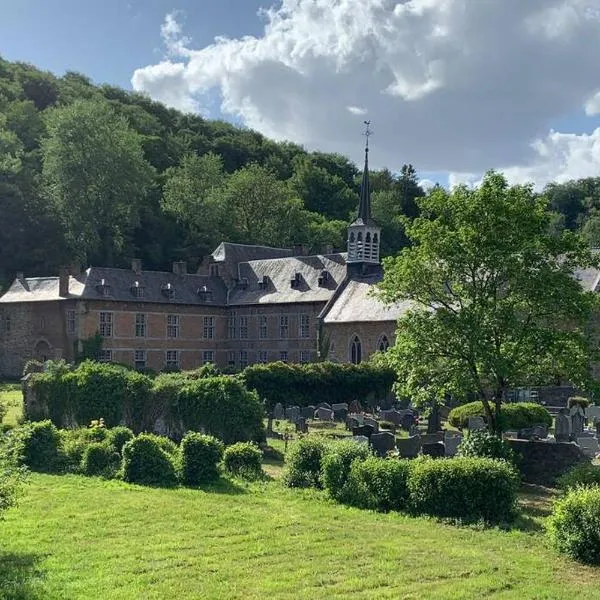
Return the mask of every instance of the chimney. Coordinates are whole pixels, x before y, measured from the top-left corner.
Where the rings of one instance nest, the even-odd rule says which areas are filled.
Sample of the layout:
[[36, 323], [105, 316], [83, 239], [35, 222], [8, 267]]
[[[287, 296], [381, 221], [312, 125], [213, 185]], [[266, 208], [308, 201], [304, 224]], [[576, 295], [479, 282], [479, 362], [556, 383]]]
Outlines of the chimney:
[[173, 263], [173, 273], [177, 275], [182, 276], [187, 275], [187, 262], [185, 261], [177, 261]]
[[76, 278], [80, 276], [82, 271], [81, 265], [77, 262], [72, 262], [69, 268], [69, 273], [72, 277]]
[[301, 252], [303, 256], [308, 256], [310, 248], [308, 244], [302, 244], [301, 247]]
[[295, 244], [293, 247], [293, 255], [296, 256], [301, 256], [303, 252], [302, 253], [303, 249], [302, 245]]
[[69, 269], [64, 267], [59, 270], [59, 297], [67, 297], [69, 294]]
[[131, 269], [134, 273], [138, 275], [141, 274], [142, 268], [142, 263], [141, 259], [137, 258], [133, 258], [131, 261]]
[[323, 249], [323, 253], [324, 255], [328, 255], [333, 254], [333, 246], [330, 244], [326, 244]]

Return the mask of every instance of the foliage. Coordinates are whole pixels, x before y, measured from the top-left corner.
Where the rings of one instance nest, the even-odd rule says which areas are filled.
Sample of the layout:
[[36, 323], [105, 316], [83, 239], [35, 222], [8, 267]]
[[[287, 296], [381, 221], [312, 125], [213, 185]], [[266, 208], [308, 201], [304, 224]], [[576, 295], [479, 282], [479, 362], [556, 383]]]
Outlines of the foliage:
[[[98, 331], [94, 335], [84, 339], [78, 340], [75, 342], [76, 352], [76, 362], [82, 362], [86, 360], [91, 360], [96, 361], [100, 360], [101, 352], [104, 343], [104, 339]], [[81, 344], [81, 349], [79, 349], [79, 344]]]
[[557, 483], [558, 487], [564, 490], [568, 490], [576, 488], [580, 486], [600, 486], [600, 466], [592, 464], [591, 462], [584, 462], [577, 465], [559, 477]]
[[28, 423], [11, 431], [9, 443], [12, 455], [18, 464], [26, 466], [33, 471], [46, 472], [52, 473], [61, 471], [64, 465], [64, 455], [62, 449], [62, 441], [58, 430], [50, 420]]
[[570, 410], [574, 406], [579, 406], [583, 409], [586, 409], [590, 404], [590, 400], [584, 397], [580, 396], [574, 396], [568, 398], [567, 405]]
[[382, 511], [400, 511], [409, 509], [409, 500], [408, 481], [410, 476], [412, 461], [407, 460], [382, 458], [372, 456], [363, 461], [353, 461], [347, 484], [346, 499], [348, 503], [361, 508]]
[[531, 186], [509, 186], [502, 175], [490, 172], [476, 189], [457, 186], [450, 192], [438, 187], [417, 201], [421, 214], [412, 221], [404, 219], [405, 230], [412, 246], [403, 249], [398, 256], [384, 260], [384, 279], [380, 286], [380, 296], [385, 302], [411, 301], [413, 308], [400, 319], [395, 346], [386, 353], [386, 358], [397, 373], [402, 394], [422, 403], [450, 395], [464, 397], [474, 392], [479, 394], [492, 429], [498, 434], [500, 410], [509, 388], [533, 382], [549, 381], [560, 375], [586, 390], [594, 387], [589, 368], [595, 349], [588, 324], [597, 300], [593, 293], [584, 291], [574, 276], [576, 270], [595, 265], [597, 261], [581, 238], [568, 231], [556, 235], [550, 232], [550, 216], [544, 199], [536, 196]]
[[570, 490], [565, 496], [556, 501], [552, 515], [548, 518], [547, 531], [551, 544], [561, 553], [581, 562], [593, 565], [600, 565], [600, 487], [582, 487]]
[[84, 450], [81, 463], [81, 472], [86, 475], [91, 476], [101, 476], [111, 478], [115, 475], [118, 469], [120, 461], [119, 454], [115, 451], [114, 447], [104, 442], [91, 442]]
[[122, 463], [123, 479], [128, 482], [146, 485], [163, 486], [171, 486], [176, 484], [177, 478], [173, 457], [163, 449], [156, 436], [148, 434], [142, 434], [126, 443], [123, 449], [123, 459]]
[[510, 521], [514, 515], [519, 478], [515, 469], [506, 462], [487, 458], [458, 458], [437, 460], [425, 458], [414, 460], [408, 482], [411, 506], [416, 512], [433, 516], [458, 519], [467, 522], [483, 521], [487, 523], [500, 523]]
[[18, 497], [22, 489], [22, 485], [26, 478], [26, 471], [23, 467], [19, 467], [14, 458], [8, 455], [4, 448], [0, 447], [0, 519], [3, 519], [3, 513], [9, 508], [15, 505]]
[[225, 470], [231, 474], [249, 479], [258, 479], [263, 475], [262, 466], [263, 453], [255, 443], [249, 442], [238, 442], [224, 449], [223, 462]]
[[102, 443], [108, 436], [108, 430], [102, 427], [92, 427], [87, 428], [65, 429], [59, 431], [61, 439], [61, 445], [64, 456], [64, 462], [65, 470], [69, 471], [78, 472], [81, 467], [82, 461], [86, 448], [93, 443]]
[[327, 443], [324, 438], [316, 435], [308, 435], [297, 440], [289, 451], [286, 457], [286, 466], [283, 478], [285, 484], [289, 487], [322, 487], [322, 462], [327, 450]]
[[122, 426], [117, 426], [107, 430], [106, 442], [120, 455], [122, 454], [122, 449], [127, 442], [134, 438], [134, 433], [128, 427]]
[[182, 476], [183, 481], [186, 485], [195, 486], [204, 483], [209, 483], [215, 481], [219, 478], [219, 470], [218, 466], [223, 456], [223, 444], [215, 437], [194, 432], [188, 432], [181, 441], [181, 454]]
[[[514, 403], [504, 404], [501, 409], [499, 423], [502, 430], [518, 430], [535, 426], [536, 425], [544, 425], [551, 428], [552, 422], [552, 417], [546, 408], [536, 403], [520, 402]], [[480, 416], [487, 418], [486, 412], [483, 404], [481, 400], [456, 407], [450, 411], [448, 419], [449, 423], [454, 427], [465, 429], [468, 425], [468, 421], [469, 417]]]
[[322, 481], [324, 487], [332, 498], [340, 502], [345, 502], [349, 499], [348, 484], [349, 474], [354, 461], [362, 461], [368, 458], [372, 454], [367, 444], [360, 444], [352, 440], [342, 441], [332, 442], [322, 460]]
[[516, 464], [516, 455], [508, 443], [501, 438], [485, 430], [475, 430], [468, 433], [466, 437], [462, 439], [457, 452], [457, 456], [464, 457], [473, 457], [499, 459], [504, 460], [512, 464]]

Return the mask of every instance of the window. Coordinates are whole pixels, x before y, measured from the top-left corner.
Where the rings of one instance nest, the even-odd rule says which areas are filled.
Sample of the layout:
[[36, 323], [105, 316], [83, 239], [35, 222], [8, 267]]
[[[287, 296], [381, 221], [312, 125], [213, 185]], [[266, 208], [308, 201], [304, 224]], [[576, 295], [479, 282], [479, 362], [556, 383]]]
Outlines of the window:
[[146, 314], [138, 313], [135, 317], [135, 337], [146, 337]]
[[279, 360], [285, 363], [287, 363], [288, 359], [288, 352], [286, 351], [281, 351], [279, 355]]
[[309, 328], [310, 320], [310, 316], [307, 314], [300, 315], [299, 330], [299, 338], [308, 338], [310, 333], [310, 326]]
[[259, 351], [258, 354], [258, 362], [263, 364], [268, 362], [268, 352], [266, 351]]
[[4, 320], [4, 328], [6, 332], [10, 332], [11, 330], [11, 317], [8, 315], [7, 315]]
[[382, 335], [379, 339], [378, 344], [378, 351], [380, 352], [384, 352], [388, 350], [389, 346], [390, 346], [389, 341], [386, 335]]
[[76, 314], [75, 310], [66, 310], [66, 325], [68, 334], [76, 334]]
[[99, 361], [102, 362], [111, 362], [112, 360], [112, 350], [108, 349], [102, 349], [101, 351], [100, 349]]
[[229, 351], [228, 354], [228, 365], [231, 366], [235, 366], [236, 362], [236, 355], [235, 351]]
[[280, 318], [280, 337], [283, 338], [288, 338], [289, 336], [289, 317], [286, 315], [281, 315]]
[[229, 315], [228, 320], [228, 339], [235, 339], [236, 337], [236, 313], [234, 312]]
[[134, 350], [134, 366], [136, 370], [144, 369], [146, 366], [146, 350]]
[[213, 339], [214, 337], [215, 322], [215, 318], [211, 316], [212, 317], [206, 317], [206, 315], [203, 319], [203, 335], [205, 339]]
[[300, 351], [300, 363], [309, 363], [310, 361], [310, 351], [306, 350], [302, 350], [304, 351]]
[[353, 364], [357, 364], [361, 363], [362, 359], [362, 351], [361, 342], [357, 335], [352, 340], [350, 352], [350, 359]]
[[167, 338], [179, 338], [179, 315], [167, 315]]
[[208, 350], [203, 352], [203, 364], [212, 363], [214, 363], [214, 351]]
[[268, 323], [267, 316], [262, 315], [260, 316], [259, 317], [259, 339], [266, 339], [268, 335]]
[[43, 331], [45, 330], [46, 322], [45, 317], [41, 317], [40, 320], [40, 330]]
[[248, 317], [246, 316], [240, 316], [239, 321], [239, 335], [240, 339], [247, 339], [248, 337]]
[[243, 369], [248, 366], [248, 355], [247, 351], [243, 350], [239, 353], [239, 354], [240, 369]]
[[218, 266], [219, 265], [213, 264], [209, 266], [209, 270], [210, 276], [214, 277], [218, 277], [219, 275], [219, 270]]
[[167, 350], [165, 358], [166, 358], [166, 369], [179, 369], [179, 351], [175, 350]]
[[131, 288], [132, 295], [136, 298], [143, 298], [144, 294], [144, 287], [139, 284], [139, 281], [136, 281]]
[[100, 312], [99, 317], [99, 332], [102, 337], [112, 337], [113, 333], [113, 313], [109, 312]]

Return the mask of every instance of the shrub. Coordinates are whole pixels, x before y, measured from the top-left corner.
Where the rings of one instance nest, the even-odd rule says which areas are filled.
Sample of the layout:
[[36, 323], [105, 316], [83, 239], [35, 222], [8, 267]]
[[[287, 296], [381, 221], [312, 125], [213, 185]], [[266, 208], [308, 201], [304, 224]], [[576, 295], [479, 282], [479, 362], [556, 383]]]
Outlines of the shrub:
[[217, 480], [219, 477], [219, 472], [218, 465], [222, 458], [223, 454], [223, 444], [215, 437], [194, 432], [188, 432], [181, 441], [182, 477], [185, 484], [192, 486]]
[[0, 423], [1, 423], [6, 414], [8, 409], [7, 408], [3, 403], [0, 403]]
[[547, 522], [547, 532], [552, 545], [561, 553], [581, 562], [594, 565], [600, 564], [600, 487], [582, 487], [569, 491], [566, 496], [556, 501], [553, 511]]
[[400, 459], [391, 459], [372, 456], [363, 461], [354, 461], [350, 470], [347, 486], [347, 502], [357, 507], [381, 511], [402, 510], [408, 508], [409, 500], [408, 481], [411, 471], [412, 461]]
[[123, 447], [127, 442], [134, 438], [132, 430], [124, 426], [117, 426], [108, 430], [106, 440], [119, 455], [121, 455]]
[[19, 463], [25, 465], [34, 471], [45, 472], [60, 472], [64, 467], [64, 456], [62, 448], [62, 441], [59, 430], [48, 420], [30, 423], [15, 429], [11, 433], [11, 443], [13, 455]]
[[225, 469], [231, 474], [251, 479], [258, 479], [263, 475], [262, 466], [262, 460], [263, 454], [256, 444], [249, 442], [239, 442], [230, 446], [225, 449], [223, 460]]
[[91, 442], [84, 450], [80, 469], [83, 474], [91, 476], [102, 476], [110, 478], [114, 476], [118, 469], [120, 459], [119, 455], [112, 446], [105, 442]]
[[590, 400], [584, 397], [578, 396], [568, 397], [567, 405], [569, 409], [577, 405], [581, 407], [582, 409], [586, 409], [590, 404]]
[[123, 448], [122, 472], [125, 481], [148, 485], [157, 485], [170, 486], [175, 484], [177, 479], [173, 457], [163, 449], [157, 435], [141, 434], [140, 435], [126, 443]]
[[488, 523], [506, 522], [513, 516], [519, 482], [519, 478], [514, 468], [505, 461], [483, 458], [454, 458], [441, 460], [423, 459], [414, 461], [408, 483], [411, 504], [416, 512], [434, 516], [460, 519], [469, 522], [482, 520]]
[[322, 487], [322, 460], [327, 448], [327, 443], [322, 437], [315, 435], [300, 438], [296, 441], [291, 448], [286, 458], [286, 468], [284, 474], [284, 481], [288, 487]]
[[349, 440], [345, 441], [339, 441], [331, 444], [322, 460], [322, 480], [325, 488], [331, 497], [340, 502], [346, 501], [347, 497], [347, 492], [346, 487], [348, 478], [353, 461], [358, 460], [364, 460], [371, 455], [368, 445], [356, 443], [355, 441]]
[[516, 456], [514, 452], [507, 442], [499, 437], [485, 430], [479, 431], [471, 431], [461, 442], [458, 448], [457, 456], [464, 457], [473, 457], [501, 459], [513, 464], [516, 464]]
[[25, 479], [26, 473], [26, 469], [17, 465], [13, 457], [7, 454], [3, 448], [0, 448], [0, 520], [2, 517], [2, 513], [10, 507], [15, 505], [18, 495], [21, 489], [21, 485]]
[[581, 486], [589, 486], [600, 485], [600, 466], [596, 466], [589, 462], [585, 462], [575, 466], [558, 478], [557, 483], [558, 487], [566, 491]]
[[[517, 430], [532, 427], [539, 424], [549, 427], [552, 425], [552, 418], [547, 409], [540, 405], [533, 403], [522, 402], [516, 403], [504, 404], [501, 409], [501, 424], [503, 430]], [[453, 427], [463, 429], [467, 427], [469, 417], [476, 416], [486, 417], [482, 401], [477, 401], [460, 406], [451, 410], [448, 420]]]

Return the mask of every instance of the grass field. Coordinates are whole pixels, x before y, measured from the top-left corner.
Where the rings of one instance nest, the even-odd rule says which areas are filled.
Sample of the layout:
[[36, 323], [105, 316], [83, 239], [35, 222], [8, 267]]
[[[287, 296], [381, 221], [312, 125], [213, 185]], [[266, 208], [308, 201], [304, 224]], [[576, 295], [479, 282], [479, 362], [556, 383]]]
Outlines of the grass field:
[[363, 599], [397, 598], [432, 599], [480, 598], [551, 599], [600, 598], [600, 571], [582, 567], [553, 554], [545, 545], [540, 529], [548, 501], [536, 491], [522, 497], [528, 511], [519, 528], [509, 532], [454, 527], [429, 520], [350, 509], [330, 502], [322, 493], [287, 490], [277, 481], [247, 485], [229, 482], [203, 491], [184, 489], [166, 490], [145, 488], [88, 477], [37, 475], [32, 476], [18, 507], [9, 511], [0, 526], [0, 598], [13, 599], [151, 599], [155, 598], [252, 599], [340, 598]]

